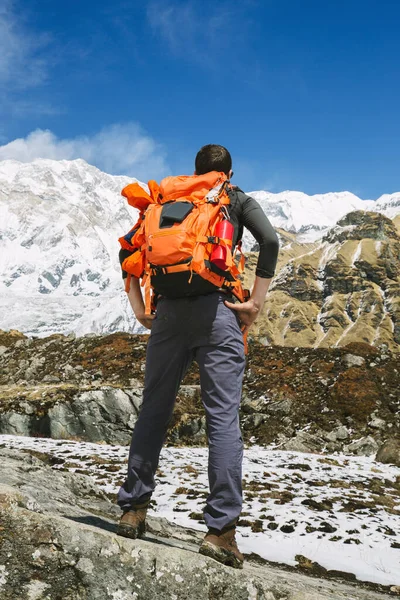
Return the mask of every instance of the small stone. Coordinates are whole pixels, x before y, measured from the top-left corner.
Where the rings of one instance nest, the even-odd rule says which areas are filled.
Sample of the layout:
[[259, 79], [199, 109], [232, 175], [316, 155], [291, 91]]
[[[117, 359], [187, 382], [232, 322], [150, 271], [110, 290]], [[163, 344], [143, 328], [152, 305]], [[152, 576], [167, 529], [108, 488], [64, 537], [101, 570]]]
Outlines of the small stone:
[[34, 413], [35, 411], [35, 409], [33, 405], [28, 402], [24, 401], [25, 402], [21, 402], [19, 406], [20, 406], [21, 411], [27, 415], [30, 415]]
[[400, 586], [391, 586], [390, 589], [391, 592], [400, 596]]
[[256, 428], [264, 421], [264, 416], [259, 414], [255, 414], [252, 418], [253, 422], [253, 427]]
[[378, 444], [375, 439], [370, 436], [359, 439], [344, 447], [343, 449], [345, 453], [347, 452], [361, 456], [370, 456], [375, 454], [378, 450]]
[[75, 370], [71, 365], [67, 364], [64, 368], [64, 373], [66, 377], [73, 377], [75, 374]]
[[280, 530], [285, 533], [293, 533], [295, 531], [295, 527], [292, 525], [286, 524], [288, 525], [285, 525], [281, 526]]
[[376, 456], [376, 460], [382, 463], [387, 464], [392, 464], [396, 465], [400, 467], [400, 439], [394, 438], [386, 441], [379, 449]]
[[327, 533], [333, 533], [338, 530], [337, 529], [337, 528], [330, 524], [330, 523], [323, 521], [318, 529], [318, 531], [324, 532]]
[[344, 440], [348, 438], [349, 434], [347, 428], [344, 426], [340, 426], [327, 434], [326, 437], [327, 440], [334, 442], [338, 440]]
[[268, 405], [268, 412], [277, 413], [289, 414], [291, 411], [292, 404], [291, 400], [287, 399], [285, 399], [275, 402], [274, 402]]
[[385, 421], [383, 419], [379, 418], [375, 417], [377, 418], [373, 418], [368, 424], [371, 428], [378, 429], [385, 429], [386, 425]]
[[362, 366], [365, 364], [365, 360], [363, 357], [354, 355], [352, 354], [346, 354], [343, 359], [347, 367], [349, 368], [357, 366]]
[[337, 440], [344, 440], [348, 438], [349, 437], [349, 433], [346, 427], [344, 426], [340, 426], [336, 431], [336, 436]]
[[42, 381], [45, 383], [60, 383], [60, 378], [53, 375], [47, 375], [45, 376], [44, 376]]

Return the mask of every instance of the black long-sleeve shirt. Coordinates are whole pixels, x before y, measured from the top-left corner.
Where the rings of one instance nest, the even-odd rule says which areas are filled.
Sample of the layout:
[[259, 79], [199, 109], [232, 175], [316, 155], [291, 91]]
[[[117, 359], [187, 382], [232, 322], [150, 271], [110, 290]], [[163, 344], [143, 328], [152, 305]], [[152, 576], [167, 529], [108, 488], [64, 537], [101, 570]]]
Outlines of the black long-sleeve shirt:
[[[253, 198], [245, 194], [238, 188], [234, 188], [228, 192], [231, 202], [228, 209], [231, 221], [234, 227], [233, 248], [242, 237], [243, 233], [243, 227], [249, 230], [256, 240], [259, 245], [259, 255], [256, 270], [256, 275], [262, 278], [271, 278], [274, 276], [279, 249], [279, 241], [274, 229], [258, 202]], [[119, 257], [121, 264], [130, 253], [128, 250], [120, 249]], [[125, 278], [127, 274], [123, 270], [123, 277]]]
[[270, 278], [274, 277], [279, 249], [279, 241], [275, 231], [260, 205], [255, 199], [245, 194], [238, 188], [234, 188], [229, 194], [231, 202], [229, 209], [230, 218], [235, 229], [233, 240], [233, 248], [242, 236], [244, 227], [249, 230], [259, 244], [259, 255], [256, 270], [256, 275], [263, 278]]

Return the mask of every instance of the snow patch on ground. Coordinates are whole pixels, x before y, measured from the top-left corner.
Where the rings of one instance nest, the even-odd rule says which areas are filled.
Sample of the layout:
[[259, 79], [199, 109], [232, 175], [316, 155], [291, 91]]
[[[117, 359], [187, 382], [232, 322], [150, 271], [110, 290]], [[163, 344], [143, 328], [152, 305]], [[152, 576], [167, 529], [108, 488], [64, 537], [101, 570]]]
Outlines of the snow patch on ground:
[[[263, 447], [253, 446], [245, 449], [243, 466], [244, 498], [243, 510], [238, 528], [238, 543], [245, 553], [255, 552], [267, 560], [292, 565], [296, 564], [296, 555], [302, 555], [328, 569], [352, 573], [360, 580], [387, 585], [400, 585], [400, 533], [399, 528], [400, 500], [395, 483], [400, 476], [400, 469], [394, 466], [377, 463], [373, 458], [338, 455], [330, 456], [273, 450]], [[180, 525], [205, 531], [205, 525], [200, 519], [208, 492], [207, 463], [208, 452], [206, 448], [169, 448], [163, 448], [157, 478], [157, 485], [150, 514], [163, 517]], [[125, 476], [128, 447], [59, 440], [0, 435], [0, 446], [30, 449], [49, 454], [65, 461], [53, 467], [90, 474], [103, 490], [110, 494], [116, 493]], [[391, 500], [385, 505], [376, 500], [373, 484], [384, 481], [386, 499]]]

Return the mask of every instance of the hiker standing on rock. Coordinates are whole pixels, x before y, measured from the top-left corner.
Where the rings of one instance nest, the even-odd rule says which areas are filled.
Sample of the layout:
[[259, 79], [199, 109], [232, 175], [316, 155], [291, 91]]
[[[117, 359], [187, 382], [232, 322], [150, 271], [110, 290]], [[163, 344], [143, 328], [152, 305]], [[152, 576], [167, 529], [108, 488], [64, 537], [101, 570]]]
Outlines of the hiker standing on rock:
[[[142, 405], [133, 433], [129, 456], [127, 477], [118, 493], [118, 503], [123, 512], [117, 531], [119, 535], [136, 539], [144, 534], [147, 508], [155, 486], [155, 476], [161, 451], [179, 387], [186, 372], [194, 359], [199, 365], [202, 400], [206, 414], [209, 451], [208, 475], [210, 491], [204, 511], [204, 518], [208, 531], [200, 548], [200, 552], [230, 566], [242, 568], [243, 557], [235, 542], [235, 526], [242, 508], [242, 469], [243, 445], [239, 423], [239, 409], [245, 362], [244, 336], [261, 311], [276, 265], [279, 246], [277, 236], [259, 204], [230, 183], [232, 164], [230, 153], [222, 146], [210, 144], [200, 149], [195, 160], [195, 174], [191, 176], [167, 177], [159, 185], [149, 181], [149, 195], [136, 184], [129, 185], [122, 192], [130, 204], [141, 209], [141, 216], [136, 227], [121, 240], [120, 257], [129, 300], [137, 320], [151, 331], [147, 348], [145, 379]], [[251, 295], [246, 295], [240, 284], [240, 268], [232, 258], [231, 249], [240, 244], [244, 226], [248, 229], [260, 246], [254, 286]], [[139, 279], [144, 279], [145, 301], [142, 296]]]

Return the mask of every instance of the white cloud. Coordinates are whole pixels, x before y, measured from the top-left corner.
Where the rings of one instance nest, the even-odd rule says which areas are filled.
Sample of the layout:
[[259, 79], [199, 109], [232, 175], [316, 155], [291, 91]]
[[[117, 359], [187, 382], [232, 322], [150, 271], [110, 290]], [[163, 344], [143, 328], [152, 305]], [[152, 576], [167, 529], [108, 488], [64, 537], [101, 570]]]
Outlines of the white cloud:
[[27, 90], [33, 90], [40, 87], [48, 78], [52, 60], [49, 48], [50, 38], [48, 34], [29, 31], [27, 24], [27, 11], [22, 6], [18, 6], [17, 0], [0, 0], [0, 110], [2, 114], [2, 120], [5, 124], [6, 118], [17, 118], [31, 114], [53, 114], [58, 111], [46, 101], [34, 101], [32, 97], [28, 97]]
[[30, 133], [27, 137], [14, 140], [0, 147], [0, 160], [13, 159], [23, 162], [30, 162], [38, 158], [43, 158], [59, 160], [81, 158], [108, 173], [132, 175], [139, 179], [159, 178], [167, 174], [169, 170], [166, 161], [164, 148], [151, 137], [136, 123], [116, 124], [104, 128], [99, 132], [91, 136], [80, 136], [69, 139], [60, 139], [51, 131], [38, 129]]
[[161, 0], [152, 0], [148, 3], [147, 12], [147, 19], [155, 35], [163, 40], [174, 54], [186, 57], [203, 67], [220, 69], [223, 61], [222, 56], [228, 53], [232, 53], [232, 39], [236, 39], [236, 47], [246, 35], [246, 19], [243, 13], [243, 7], [233, 6], [231, 2], [224, 0], [205, 11], [203, 5], [192, 0], [187, 0], [183, 3], [176, 0], [165, 2]]
[[[47, 35], [35, 35], [27, 30], [21, 17], [17, 17], [15, 2], [11, 0], [0, 0], [0, 86], [7, 86], [7, 89], [25, 89], [39, 85], [44, 82], [47, 76], [48, 60], [45, 56], [41, 55], [42, 50], [47, 46], [49, 39]], [[21, 6], [19, 13], [23, 14]]]

